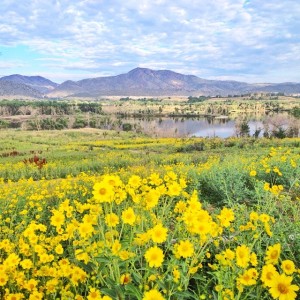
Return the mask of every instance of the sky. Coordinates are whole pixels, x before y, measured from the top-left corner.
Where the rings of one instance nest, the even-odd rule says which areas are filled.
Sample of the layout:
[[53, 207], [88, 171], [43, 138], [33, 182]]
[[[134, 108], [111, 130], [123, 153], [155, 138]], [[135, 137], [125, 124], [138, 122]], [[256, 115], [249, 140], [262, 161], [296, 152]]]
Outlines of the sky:
[[137, 0], [1, 0], [0, 11], [0, 77], [12, 74], [32, 75], [40, 75], [58, 83], [68, 80], [79, 80], [85, 78], [116, 75], [127, 72], [137, 67], [143, 67], [158, 70], [166, 69], [185, 74], [193, 74], [205, 79], [234, 80], [256, 83], [261, 82], [300, 82], [300, 1], [294, 0]]

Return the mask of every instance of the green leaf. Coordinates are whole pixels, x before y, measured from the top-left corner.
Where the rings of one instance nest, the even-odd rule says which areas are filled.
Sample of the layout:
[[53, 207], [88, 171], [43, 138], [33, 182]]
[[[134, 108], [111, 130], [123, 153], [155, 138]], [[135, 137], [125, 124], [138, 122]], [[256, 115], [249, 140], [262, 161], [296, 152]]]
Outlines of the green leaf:
[[111, 288], [103, 288], [101, 289], [102, 293], [106, 294], [107, 295], [114, 299], [122, 300], [126, 298], [123, 290], [121, 286], [120, 285], [116, 285]]
[[128, 296], [130, 295], [136, 297], [135, 299], [139, 299], [138, 300], [142, 298], [142, 294], [139, 288], [138, 289], [135, 285], [131, 284], [127, 284], [125, 287], [126, 293], [126, 297], [128, 294]]
[[118, 299], [118, 295], [116, 290], [114, 290], [106, 288], [101, 288], [101, 293], [105, 294], [105, 295], [109, 296], [113, 299]]
[[140, 273], [134, 272], [133, 271], [132, 276], [136, 282], [142, 282], [143, 278]]
[[179, 297], [176, 299], [192, 299], [190, 300], [194, 299], [196, 300], [196, 299], [198, 300], [199, 298], [199, 297], [195, 295], [195, 294], [188, 291], [182, 291], [184, 292], [180, 292], [176, 294], [176, 297]]
[[102, 263], [109, 264], [111, 263], [111, 259], [110, 259], [103, 257], [95, 257], [95, 259], [98, 263]]

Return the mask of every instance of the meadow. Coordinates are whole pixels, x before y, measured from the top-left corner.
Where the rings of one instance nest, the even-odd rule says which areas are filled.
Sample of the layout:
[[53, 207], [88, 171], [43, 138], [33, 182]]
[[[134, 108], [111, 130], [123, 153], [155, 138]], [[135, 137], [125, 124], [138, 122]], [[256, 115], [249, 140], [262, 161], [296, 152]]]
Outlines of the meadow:
[[164, 299], [271, 299], [288, 300], [299, 299], [300, 273], [300, 138], [275, 139], [257, 138], [151, 138], [132, 132], [91, 129], [82, 130], [38, 131], [0, 130], [0, 298], [12, 300], [25, 299], [121, 299], [159, 300]]

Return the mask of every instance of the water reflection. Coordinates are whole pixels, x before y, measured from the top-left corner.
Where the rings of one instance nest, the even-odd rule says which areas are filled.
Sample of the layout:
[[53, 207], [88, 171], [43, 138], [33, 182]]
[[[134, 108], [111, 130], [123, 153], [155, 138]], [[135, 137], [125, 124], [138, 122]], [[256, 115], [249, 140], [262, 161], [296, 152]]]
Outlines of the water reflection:
[[[170, 117], [160, 117], [156, 118], [150, 116], [134, 118], [119, 118], [113, 115], [107, 116], [96, 115], [92, 116], [89, 116], [80, 123], [80, 124], [73, 121], [73, 125], [69, 125], [74, 117], [70, 116], [65, 116], [65, 127], [60, 129], [69, 128], [82, 128], [74, 126], [91, 127], [108, 130], [122, 130], [124, 124], [128, 123], [132, 125], [132, 130], [144, 133], [154, 137], [184, 137], [188, 136], [203, 137], [218, 137], [225, 138], [233, 136], [237, 136], [236, 124], [241, 120], [245, 120], [249, 126], [251, 137], [256, 133], [258, 136], [262, 136], [264, 127], [263, 121], [271, 116], [261, 115], [251, 116], [245, 117], [244, 115], [233, 118], [225, 117], [192, 117], [190, 118], [178, 116], [172, 118]], [[19, 128], [29, 130], [37, 130], [33, 125], [39, 125], [38, 129], [58, 129], [50, 127], [44, 128], [40, 126], [43, 119], [35, 118], [31, 117], [31, 119], [18, 120], [13, 118], [10, 120], [7, 119], [3, 122], [8, 122], [10, 128]], [[280, 117], [287, 121], [288, 115], [287, 113], [281, 113], [276, 115], [276, 117], [280, 122]], [[47, 117], [44, 121], [50, 120], [46, 125], [51, 123], [50, 121], [55, 120], [57, 121], [60, 117]], [[0, 123], [0, 129], [3, 128], [3, 124]]]
[[[236, 136], [236, 121], [225, 118], [207, 118], [187, 119], [189, 118], [182, 119], [174, 118], [159, 118], [161, 119], [143, 120], [138, 121], [140, 127], [142, 131], [148, 134], [153, 136], [164, 137], [176, 136], [180, 137], [185, 136], [208, 137], [220, 137], [224, 138], [234, 136]], [[256, 130], [263, 128], [262, 122], [257, 120], [252, 120], [248, 122], [250, 129], [250, 135], [253, 135]]]

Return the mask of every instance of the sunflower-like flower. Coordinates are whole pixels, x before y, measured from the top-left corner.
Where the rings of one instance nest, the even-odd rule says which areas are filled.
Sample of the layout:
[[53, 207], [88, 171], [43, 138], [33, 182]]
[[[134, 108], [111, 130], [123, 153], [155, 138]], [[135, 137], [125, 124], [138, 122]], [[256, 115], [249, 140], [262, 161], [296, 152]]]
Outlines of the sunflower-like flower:
[[164, 259], [164, 255], [162, 250], [159, 247], [155, 246], [148, 249], [145, 254], [145, 258], [148, 263], [150, 267], [160, 267], [162, 264]]
[[266, 252], [266, 256], [265, 259], [267, 264], [277, 264], [280, 255], [281, 249], [281, 245], [278, 243], [272, 246], [269, 246]]
[[275, 274], [272, 279], [270, 284], [270, 288], [269, 291], [273, 299], [286, 300], [292, 300], [296, 299], [297, 295], [296, 293], [299, 289], [298, 285], [293, 285], [292, 283], [293, 277], [289, 276], [284, 275], [286, 274]]

